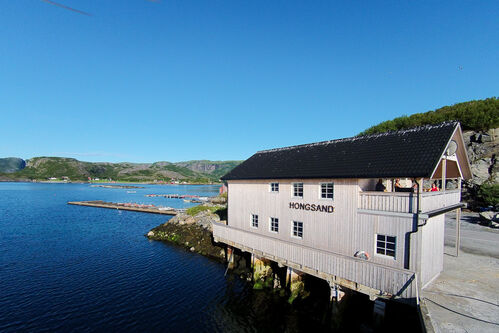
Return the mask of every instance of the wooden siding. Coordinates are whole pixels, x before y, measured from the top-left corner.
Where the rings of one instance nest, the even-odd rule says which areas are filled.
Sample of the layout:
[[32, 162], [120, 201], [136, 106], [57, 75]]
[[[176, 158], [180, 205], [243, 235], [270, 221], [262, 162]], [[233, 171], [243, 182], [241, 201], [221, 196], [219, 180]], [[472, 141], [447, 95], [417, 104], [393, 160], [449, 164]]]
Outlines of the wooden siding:
[[[380, 216], [367, 213], [359, 213], [358, 209], [359, 188], [357, 180], [341, 179], [324, 179], [320, 180], [304, 180], [304, 199], [292, 198], [292, 184], [299, 180], [279, 180], [279, 193], [270, 192], [270, 181], [229, 181], [228, 220], [228, 225], [238, 229], [302, 246], [306, 246], [351, 257], [358, 251], [365, 251], [371, 255], [371, 262], [382, 264], [398, 268], [404, 268], [405, 244], [406, 233], [412, 231], [412, 215], [404, 216]], [[375, 236], [378, 233], [397, 237], [397, 254], [395, 259], [385, 256], [375, 255]], [[316, 212], [293, 209], [289, 207], [289, 202], [296, 202], [333, 205], [335, 209], [334, 213]], [[334, 200], [319, 199], [320, 195], [320, 183], [334, 181]], [[299, 239], [291, 235], [292, 221], [303, 221], [303, 238]], [[279, 233], [274, 233], [269, 230], [270, 217], [279, 217]], [[251, 228], [251, 214], [259, 215], [259, 228]], [[408, 193], [395, 193], [401, 197], [407, 199]], [[416, 266], [410, 265], [411, 269]]]
[[443, 269], [443, 255], [435, 255], [438, 254], [443, 254], [444, 248], [444, 235], [445, 215], [440, 215], [435, 217], [428, 219], [425, 226], [422, 227], [421, 262], [421, 285], [424, 289], [424, 286], [435, 278]]
[[375, 192], [367, 191], [365, 192], [360, 192], [359, 206], [358, 207], [359, 209], [374, 210], [378, 210], [391, 212], [410, 213], [416, 212], [417, 200], [417, 195], [412, 193], [396, 192]]
[[[406, 250], [406, 236], [408, 232], [412, 231], [413, 221], [411, 218], [391, 216], [364, 214], [358, 214], [358, 218], [353, 229], [353, 242], [357, 247], [356, 251], [366, 251], [371, 256], [370, 261], [388, 266], [404, 269]], [[396, 237], [396, 249], [395, 258], [384, 255], [376, 254], [376, 235], [383, 235]], [[413, 260], [410, 269], [416, 268]]]
[[[353, 225], [357, 217], [358, 184], [356, 179], [339, 179], [295, 180], [289, 180], [267, 181], [263, 180], [233, 181], [228, 182], [229, 193], [228, 208], [228, 225], [244, 230], [297, 244], [350, 255], [354, 248], [352, 244]], [[293, 209], [288, 205], [292, 202], [297, 203], [323, 205], [332, 205], [335, 209], [333, 213]], [[320, 199], [320, 184], [325, 182], [334, 182], [334, 199]], [[291, 236], [293, 220], [303, 222], [303, 238], [299, 239]], [[303, 198], [293, 198], [293, 185], [296, 181], [303, 183]], [[269, 229], [270, 217], [279, 218], [279, 233], [272, 233]], [[250, 219], [252, 214], [259, 215], [259, 227], [255, 229], [250, 227]], [[270, 182], [279, 182], [279, 193], [270, 192]]]
[[417, 296], [416, 283], [410, 282], [415, 272], [395, 268], [352, 257], [347, 257], [340, 254], [322, 250], [307, 246], [296, 244], [232, 227], [213, 223], [213, 234], [216, 240], [230, 244], [239, 245], [252, 249], [256, 252], [263, 252], [264, 256], [271, 257], [283, 261], [287, 261], [305, 268], [332, 275], [384, 292], [404, 298], [412, 298]]

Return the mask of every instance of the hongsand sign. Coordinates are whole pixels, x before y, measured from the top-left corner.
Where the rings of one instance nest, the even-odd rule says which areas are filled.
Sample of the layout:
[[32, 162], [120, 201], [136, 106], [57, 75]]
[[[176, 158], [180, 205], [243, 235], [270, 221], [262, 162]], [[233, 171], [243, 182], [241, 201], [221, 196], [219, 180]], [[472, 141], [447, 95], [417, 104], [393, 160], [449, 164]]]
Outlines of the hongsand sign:
[[309, 204], [302, 203], [290, 202], [289, 204], [289, 208], [292, 209], [296, 209], [308, 211], [313, 211], [329, 213], [333, 213], [334, 211], [334, 206], [330, 205]]

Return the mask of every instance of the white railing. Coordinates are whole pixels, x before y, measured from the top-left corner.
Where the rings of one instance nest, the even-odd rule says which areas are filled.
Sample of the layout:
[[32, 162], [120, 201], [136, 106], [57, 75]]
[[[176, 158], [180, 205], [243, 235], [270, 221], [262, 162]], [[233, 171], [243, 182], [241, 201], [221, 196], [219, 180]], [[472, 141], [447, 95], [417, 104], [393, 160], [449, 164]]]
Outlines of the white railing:
[[450, 190], [439, 192], [424, 192], [422, 195], [422, 202], [421, 204], [423, 213], [441, 208], [451, 206], [457, 204], [461, 201], [461, 192], [458, 188], [458, 190]]
[[[373, 192], [365, 191], [359, 193], [359, 202], [358, 209], [405, 213], [416, 213], [417, 207], [417, 193], [395, 192]], [[450, 206], [459, 203], [461, 199], [461, 194], [460, 190], [450, 190], [443, 192], [425, 192], [421, 193], [420, 211], [426, 212], [441, 208]]]
[[335, 276], [384, 292], [404, 298], [412, 298], [417, 296], [416, 286], [412, 282], [414, 272], [374, 263], [356, 258], [286, 242], [267, 236], [257, 234], [217, 223], [213, 223], [213, 235], [216, 241], [236, 246], [244, 247], [255, 252], [261, 252], [265, 256], [289, 262], [307, 269]]
[[417, 200], [417, 195], [412, 193], [402, 192], [375, 192], [365, 191], [360, 193], [359, 204], [358, 208], [368, 210], [376, 210], [393, 212], [408, 213], [416, 212]]

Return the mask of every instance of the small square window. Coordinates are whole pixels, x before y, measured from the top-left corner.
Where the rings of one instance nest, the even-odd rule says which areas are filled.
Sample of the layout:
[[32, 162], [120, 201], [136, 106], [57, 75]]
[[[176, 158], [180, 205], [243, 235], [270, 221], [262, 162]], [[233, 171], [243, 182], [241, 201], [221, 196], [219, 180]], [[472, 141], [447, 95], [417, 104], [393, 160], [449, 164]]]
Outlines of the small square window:
[[302, 238], [303, 238], [303, 222], [295, 221], [293, 221], [292, 235], [295, 237]]
[[277, 233], [279, 230], [279, 219], [277, 218], [271, 217], [270, 220], [270, 231], [275, 232]]
[[331, 183], [322, 183], [321, 186], [321, 198], [326, 199], [333, 199], [334, 195], [334, 183], [330, 182]]
[[279, 192], [279, 183], [272, 183], [271, 182], [270, 187], [271, 192]]
[[378, 234], [376, 240], [376, 253], [388, 256], [395, 258], [396, 250], [396, 237], [394, 236], [390, 236], [382, 235]]
[[303, 183], [294, 183], [293, 186], [293, 196], [296, 197], [303, 197]]
[[258, 228], [258, 215], [254, 214], [252, 214], [251, 217], [251, 226], [254, 228]]

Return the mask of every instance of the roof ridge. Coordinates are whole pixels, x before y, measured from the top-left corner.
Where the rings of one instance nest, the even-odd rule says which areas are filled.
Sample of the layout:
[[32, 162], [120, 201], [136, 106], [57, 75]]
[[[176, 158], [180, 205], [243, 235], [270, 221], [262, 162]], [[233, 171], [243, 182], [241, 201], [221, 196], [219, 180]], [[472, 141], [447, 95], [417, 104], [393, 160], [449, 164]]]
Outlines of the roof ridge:
[[425, 130], [431, 129], [440, 128], [451, 125], [455, 126], [460, 122], [456, 121], [446, 121], [436, 124], [430, 124], [419, 126], [414, 127], [406, 129], [391, 131], [381, 133], [358, 136], [322, 141], [313, 143], [296, 145], [285, 147], [268, 149], [266, 150], [257, 151], [256, 154], [262, 153], [266, 153], [289, 150], [293, 149], [310, 147], [330, 144], [344, 142], [351, 142], [359, 140], [392, 135], [402, 134]]

